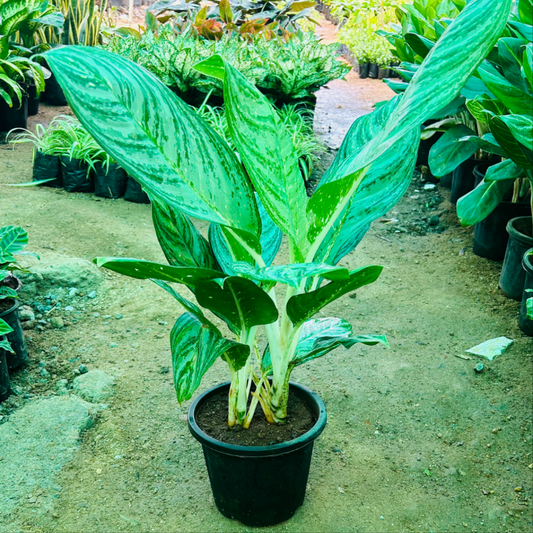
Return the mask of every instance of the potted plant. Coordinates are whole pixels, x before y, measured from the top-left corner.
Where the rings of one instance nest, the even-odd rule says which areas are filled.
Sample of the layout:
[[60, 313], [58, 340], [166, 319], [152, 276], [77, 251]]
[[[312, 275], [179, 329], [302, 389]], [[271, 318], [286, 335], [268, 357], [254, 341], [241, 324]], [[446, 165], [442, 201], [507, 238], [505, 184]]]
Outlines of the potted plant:
[[7, 352], [12, 353], [13, 351], [10, 344], [5, 335], [12, 332], [12, 329], [5, 321], [0, 318], [0, 403], [8, 398], [10, 394], [10, 382], [7, 358]]
[[533, 248], [532, 248], [526, 252], [523, 257], [523, 267], [526, 275], [524, 284], [522, 302], [519, 319], [519, 325], [521, 330], [527, 335], [533, 337]]
[[[6, 342], [8, 341], [11, 348], [8, 350], [6, 343], [0, 344], [0, 348], [6, 350], [6, 363], [9, 368], [16, 368], [28, 361], [28, 352], [18, 314], [18, 291], [21, 286], [20, 280], [11, 273], [15, 271], [25, 271], [18, 263], [13, 255], [22, 253], [28, 241], [27, 233], [23, 228], [15, 226], [0, 227], [0, 337], [6, 335]], [[9, 330], [8, 332], [2, 324], [7, 324]]]
[[[98, 142], [152, 197], [155, 229], [169, 264], [122, 258], [97, 258], [99, 265], [139, 279], [151, 279], [176, 299], [187, 311], [176, 320], [171, 336], [174, 383], [179, 401], [189, 400], [200, 384], [202, 376], [219, 356], [227, 363], [231, 381], [197, 399], [189, 412], [189, 426], [204, 446], [216, 502], [222, 512], [252, 525], [269, 525], [290, 517], [303, 500], [311, 444], [326, 424], [322, 404], [310, 390], [290, 384], [291, 370], [340, 346], [385, 343], [383, 336], [353, 335], [349, 324], [339, 318], [312, 318], [330, 302], [377, 279], [383, 269], [375, 265], [348, 271], [337, 263], [358, 244], [373, 220], [387, 212], [407, 190], [414, 167], [422, 123], [451, 101], [493, 45], [505, 25], [512, 0], [495, 3], [490, 0], [472, 0], [423, 63], [402, 97], [397, 97], [355, 122], [313, 197], [307, 199], [295, 151], [268, 100], [232, 66], [216, 55], [195, 67], [223, 82], [226, 119], [241, 162], [230, 148], [200, 117], [150, 74], [129, 61], [98, 49], [72, 47], [51, 51], [46, 57], [77, 117]], [[253, 417], [260, 408], [272, 429], [290, 427], [291, 402], [300, 399], [310, 422], [297, 437], [285, 436], [286, 442], [254, 446], [227, 443], [227, 439], [243, 439], [254, 426]], [[287, 236], [290, 264], [273, 265], [282, 233]], [[210, 222], [208, 240], [192, 225], [191, 216]], [[207, 412], [222, 406], [226, 420], [212, 421]], [[296, 461], [285, 467], [279, 454], [298, 452]], [[196, 304], [173, 287], [174, 282], [191, 291]], [[254, 484], [250, 487], [249, 478], [234, 480], [237, 472], [253, 472]], [[285, 482], [292, 488], [290, 496], [278, 490]], [[223, 484], [218, 475], [231, 476], [232, 482]]]

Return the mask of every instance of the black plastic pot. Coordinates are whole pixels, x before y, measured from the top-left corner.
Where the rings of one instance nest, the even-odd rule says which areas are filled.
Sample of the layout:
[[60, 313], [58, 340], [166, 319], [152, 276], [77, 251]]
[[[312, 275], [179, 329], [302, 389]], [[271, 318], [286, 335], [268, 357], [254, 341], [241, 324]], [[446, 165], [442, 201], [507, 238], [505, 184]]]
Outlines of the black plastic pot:
[[7, 132], [15, 128], [27, 128], [28, 108], [28, 98], [26, 93], [24, 93], [22, 99], [22, 105], [16, 96], [13, 97], [13, 104], [11, 108], [4, 99], [0, 97], [0, 131]]
[[100, 197], [109, 198], [118, 198], [124, 195], [126, 189], [127, 179], [127, 175], [123, 168], [116, 164], [110, 164], [108, 169], [106, 165], [96, 161], [95, 166], [95, 195]]
[[61, 170], [64, 189], [69, 192], [94, 192], [94, 183], [88, 165], [84, 161], [76, 159], [71, 159], [67, 156], [61, 156]]
[[128, 175], [126, 190], [124, 195], [124, 199], [131, 202], [137, 203], [141, 203], [145, 204], [150, 203], [149, 197], [143, 190], [141, 186], [135, 179]]
[[451, 201], [454, 205], [463, 196], [473, 190], [475, 186], [474, 168], [481, 162], [472, 157], [462, 163], [454, 170], [453, 174], [451, 192]]
[[[6, 355], [6, 351], [0, 348], [0, 403], [6, 400], [10, 395], [10, 380], [9, 375]], [[0, 337], [0, 341], [6, 340], [6, 336]]]
[[290, 382], [290, 393], [299, 395], [311, 410], [317, 421], [311, 430], [296, 439], [283, 443], [270, 446], [243, 446], [226, 444], [209, 436], [200, 429], [195, 420], [196, 409], [211, 396], [216, 394], [222, 389], [229, 390], [229, 383], [221, 384], [203, 393], [194, 401], [189, 410], [188, 420], [190, 432], [202, 445], [215, 502], [220, 512], [226, 517], [236, 519], [248, 526], [264, 527], [277, 524], [290, 518], [304, 500], [314, 442], [325, 428], [327, 417], [324, 403], [318, 395], [306, 387]]
[[533, 297], [533, 292], [528, 292], [533, 290], [533, 247], [524, 254], [522, 263], [525, 274], [525, 281], [523, 291], [522, 303], [520, 312], [519, 323], [520, 329], [527, 335], [533, 337], [533, 320], [527, 317], [527, 299]]
[[533, 239], [530, 235], [532, 231], [532, 221], [531, 216], [521, 216], [508, 221], [506, 228], [509, 237], [501, 274], [499, 285], [503, 293], [508, 297], [518, 301], [522, 300], [526, 272], [522, 267], [522, 260], [527, 250], [533, 247]]
[[443, 176], [440, 179], [440, 185], [448, 189], [451, 189], [453, 180], [453, 173], [450, 173]]
[[33, 181], [38, 181], [53, 178], [55, 180], [47, 182], [41, 185], [58, 188], [62, 188], [63, 184], [61, 170], [61, 165], [59, 156], [47, 154], [37, 151], [35, 155], [33, 167]]
[[45, 90], [45, 94], [44, 99], [48, 105], [55, 106], [67, 106], [67, 101], [65, 95], [54, 74], [52, 74], [51, 77], [46, 80]]
[[359, 66], [359, 75], [360, 79], [364, 79], [368, 78], [369, 74], [369, 68], [370, 64], [368, 63], [360, 63]]
[[390, 78], [390, 72], [391, 72], [389, 68], [386, 68], [378, 67], [378, 79], [381, 79]]
[[27, 91], [28, 95], [28, 116], [33, 116], [37, 115], [39, 111], [40, 99], [37, 95], [37, 90], [36, 85], [30, 84]]
[[[528, 204], [517, 204], [510, 201], [502, 201], [487, 217], [475, 225], [473, 251], [478, 256], [498, 261], [504, 259], [509, 239], [509, 235], [507, 227], [510, 220], [516, 217], [520, 217], [527, 216], [531, 211]], [[474, 181], [474, 187], [478, 186], [484, 178], [487, 170], [493, 163], [481, 163], [475, 167], [473, 171]], [[525, 248], [517, 259], [514, 267], [514, 271], [517, 275], [521, 270], [521, 259]], [[522, 288], [520, 287], [519, 294], [516, 299], [520, 301], [522, 294]], [[526, 249], [533, 245], [531, 243]]]
[[12, 306], [4, 312], [0, 313], [0, 317], [14, 330], [6, 335], [7, 339], [15, 353], [7, 352], [6, 356], [9, 369], [14, 369], [19, 367], [28, 361], [28, 351], [22, 328], [20, 322], [18, 312], [19, 302], [15, 300], [3, 300], [12, 302]]
[[368, 76], [373, 79], [377, 79], [379, 74], [379, 66], [375, 63], [369, 63], [369, 71]]

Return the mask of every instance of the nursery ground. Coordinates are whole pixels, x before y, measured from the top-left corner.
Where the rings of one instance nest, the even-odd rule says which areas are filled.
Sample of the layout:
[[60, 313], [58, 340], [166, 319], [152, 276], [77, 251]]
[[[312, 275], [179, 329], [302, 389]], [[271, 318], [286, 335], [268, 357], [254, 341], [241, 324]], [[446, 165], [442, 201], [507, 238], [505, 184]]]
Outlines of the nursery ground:
[[[290, 521], [264, 531], [304, 533], [400, 532], [530, 532], [532, 524], [532, 465], [531, 408], [532, 342], [517, 329], [518, 303], [505, 298], [497, 289], [501, 264], [476, 257], [471, 251], [472, 229], [459, 228], [445, 189], [424, 190], [424, 179], [418, 174], [407, 194], [387, 216], [374, 224], [358, 249], [341, 262], [350, 268], [374, 263], [386, 266], [378, 282], [328, 306], [321, 316], [342, 316], [352, 323], [357, 333], [386, 333], [391, 347], [358, 347], [342, 349], [298, 369], [292, 377], [318, 392], [326, 402], [329, 420], [325, 431], [316, 444], [306, 501]], [[84, 299], [76, 321], [56, 308], [46, 318], [61, 317], [65, 327], [28, 330], [31, 364], [13, 377], [17, 391], [1, 414], [0, 425], [23, 406], [56, 394], [56, 381], [65, 378], [71, 382], [80, 363], [115, 376], [115, 393], [93, 427], [84, 433], [72, 460], [56, 475], [52, 488], [38, 487], [7, 516], [2, 509], [6, 495], [0, 495], [0, 532], [33, 532], [243, 532], [252, 530], [221, 516], [214, 506], [199, 444], [189, 436], [185, 418], [189, 402], [178, 406], [173, 389], [168, 334], [180, 311], [168, 296], [151, 284], [104, 272], [106, 281], [93, 300]], [[29, 230], [29, 248], [43, 258], [121, 256], [165, 261], [154, 234], [149, 206], [44, 188], [13, 188], [6, 185], [31, 180], [31, 157], [28, 148], [0, 145], [1, 225], [18, 224]], [[370, 110], [371, 99], [358, 110], [336, 107], [342, 92], [333, 85], [319, 94], [317, 129], [327, 135], [341, 114], [348, 125], [359, 114]], [[465, 350], [485, 340], [503, 335], [515, 340], [512, 348], [493, 361], [461, 358]], [[202, 388], [228, 379], [224, 362], [217, 362], [204, 378]], [[379, 91], [373, 101], [387, 97], [380, 82], [367, 80], [361, 91]], [[485, 371], [476, 374], [473, 367], [481, 360]], [[44, 363], [50, 375], [42, 377], [40, 362]], [[280, 262], [287, 260], [285, 244]], [[357, 94], [356, 80], [349, 89]]]

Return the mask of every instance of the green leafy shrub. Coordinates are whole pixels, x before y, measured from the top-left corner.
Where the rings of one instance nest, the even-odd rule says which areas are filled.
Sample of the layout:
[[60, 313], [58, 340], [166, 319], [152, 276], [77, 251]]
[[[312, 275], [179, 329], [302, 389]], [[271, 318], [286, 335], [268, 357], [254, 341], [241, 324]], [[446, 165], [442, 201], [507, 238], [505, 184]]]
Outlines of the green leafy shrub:
[[220, 55], [264, 93], [272, 95], [273, 99], [285, 101], [310, 97], [322, 86], [334, 79], [343, 78], [349, 70], [348, 66], [337, 59], [338, 53], [336, 45], [322, 45], [312, 34], [300, 32], [287, 42], [280, 39], [267, 40], [259, 37], [250, 42], [243, 38], [223, 36], [219, 41], [200, 40], [189, 32], [176, 34], [171, 25], [163, 25], [157, 34], [149, 30], [138, 38], [134, 36], [113, 36], [104, 48], [140, 64], [160, 78], [166, 85], [191, 104], [199, 104], [197, 91], [205, 95], [211, 91], [217, 95], [222, 95], [222, 85], [220, 80], [212, 79], [194, 70], [195, 64], [215, 54]]

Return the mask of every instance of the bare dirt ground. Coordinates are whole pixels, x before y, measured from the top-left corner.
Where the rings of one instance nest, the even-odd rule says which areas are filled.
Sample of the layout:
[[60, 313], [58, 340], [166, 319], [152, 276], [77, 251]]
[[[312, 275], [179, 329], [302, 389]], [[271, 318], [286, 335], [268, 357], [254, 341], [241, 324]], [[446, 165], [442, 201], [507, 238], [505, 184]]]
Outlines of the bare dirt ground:
[[[505, 298], [497, 289], [501, 265], [472, 255], [472, 229], [459, 228], [446, 189], [425, 190], [418, 175], [406, 195], [384, 220], [374, 223], [361, 245], [341, 263], [349, 268], [376, 263], [386, 267], [378, 282], [330, 305], [321, 316], [342, 316], [352, 323], [356, 332], [387, 334], [391, 347], [341, 349], [295, 371], [293, 378], [321, 394], [328, 408], [328, 426], [316, 444], [306, 501], [291, 520], [265, 531], [304, 533], [404, 532], [528, 532], [532, 526], [532, 342], [517, 329], [518, 303]], [[170, 367], [169, 332], [180, 311], [171, 299], [151, 283], [133, 280], [105, 272], [108, 289], [88, 305], [81, 320], [74, 322], [65, 316], [65, 328], [28, 331], [31, 363], [12, 378], [20, 393], [10, 400], [11, 411], [38, 397], [55, 395], [55, 382], [63, 377], [72, 380], [79, 363], [117, 375], [116, 393], [94, 427], [85, 433], [74, 460], [57, 473], [55, 482], [61, 489], [44, 489], [17, 507], [6, 526], [8, 531], [39, 532], [246, 532], [252, 529], [220, 516], [213, 502], [200, 446], [189, 435], [185, 420], [188, 404], [177, 405]], [[31, 150], [0, 145], [1, 225], [16, 224], [28, 229], [31, 250], [45, 257], [51, 254], [85, 258], [117, 255], [164, 261], [152, 227], [150, 207], [43, 188], [13, 188], [6, 185], [31, 180]], [[338, 145], [326, 135], [336, 133], [341, 114], [347, 124], [388, 94], [382, 83], [349, 76], [350, 83], [336, 82], [320, 92], [316, 126], [333, 148]], [[512, 347], [477, 374], [473, 368], [479, 360], [456, 357], [480, 342], [503, 335], [515, 340]], [[224, 363], [219, 362], [206, 374], [201, 387], [208, 387], [228, 378]], [[43, 490], [54, 498], [53, 511], [40, 505]], [[46, 360], [51, 376], [43, 380], [38, 362]], [[37, 120], [49, 118], [63, 110], [46, 108]]]

